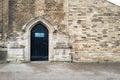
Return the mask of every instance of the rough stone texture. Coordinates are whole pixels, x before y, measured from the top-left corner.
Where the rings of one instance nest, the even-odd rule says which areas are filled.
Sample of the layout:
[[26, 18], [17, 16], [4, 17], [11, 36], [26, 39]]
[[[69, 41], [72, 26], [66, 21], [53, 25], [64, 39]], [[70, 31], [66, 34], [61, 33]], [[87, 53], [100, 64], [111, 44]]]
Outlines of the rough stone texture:
[[17, 30], [17, 31], [21, 30], [22, 26], [29, 20], [34, 16], [34, 11], [35, 13], [34, 8], [35, 8], [34, 5], [34, 0], [10, 0], [9, 3], [9, 21], [10, 19], [9, 24], [10, 28], [12, 28], [14, 32], [15, 31]]
[[[73, 61], [78, 61], [76, 62], [82, 61], [91, 62], [96, 61], [100, 62], [107, 61], [119, 61], [120, 55], [120, 37], [119, 32], [120, 26], [119, 20], [120, 22], [120, 9], [119, 7], [112, 4], [104, 0], [96, 1], [97, 0], [69, 0], [69, 14], [68, 19], [69, 31], [71, 32], [71, 36], [73, 39], [72, 44], [73, 42], [73, 52], [74, 58], [73, 56]], [[74, 1], [74, 5], [72, 2]]]
[[[53, 26], [51, 27], [47, 26], [51, 29], [54, 28], [53, 32], [49, 33], [52, 35], [50, 35], [51, 39], [53, 39], [54, 42], [49, 43], [54, 45], [50, 46], [53, 51], [53, 52], [48, 53], [50, 54], [51, 61], [63, 61], [84, 62], [115, 62], [120, 61], [120, 11], [120, 7], [117, 6], [105, 0], [54, 0], [8, 0], [2, 0], [7, 2], [3, 5], [9, 5], [9, 9], [5, 6], [0, 11], [2, 13], [2, 10], [4, 14], [1, 14], [0, 15], [0, 23], [1, 23], [0, 27], [0, 31], [2, 32], [1, 27], [2, 29], [2, 22], [4, 25], [4, 34], [9, 33], [3, 37], [0, 43], [0, 47], [14, 48], [18, 49], [19, 48], [25, 49], [25, 57], [29, 58], [30, 54], [27, 48], [28, 48], [28, 44], [30, 40], [29, 40], [27, 36], [31, 35], [30, 34], [26, 34], [26, 29], [22, 28], [29, 24], [29, 22], [35, 22], [34, 20], [38, 17], [40, 17]], [[31, 29], [33, 25], [28, 27], [30, 31], [30, 27]], [[1, 4], [0, 7], [1, 9], [2, 8]], [[9, 18], [8, 20], [8, 16], [9, 14]], [[4, 19], [3, 21], [1, 20]]]
[[5, 36], [7, 31], [8, 31], [8, 25], [9, 17], [8, 19], [9, 15], [9, 13], [8, 15], [9, 11], [8, 8], [9, 4], [8, 0], [0, 0], [0, 33], [4, 33], [4, 37]]

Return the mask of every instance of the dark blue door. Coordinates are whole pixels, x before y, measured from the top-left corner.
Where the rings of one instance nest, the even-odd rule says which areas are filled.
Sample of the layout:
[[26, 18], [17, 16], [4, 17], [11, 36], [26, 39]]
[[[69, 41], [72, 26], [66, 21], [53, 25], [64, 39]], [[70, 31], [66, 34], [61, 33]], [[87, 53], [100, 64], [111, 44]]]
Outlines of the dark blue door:
[[31, 61], [47, 61], [48, 59], [48, 45], [49, 47], [48, 42], [48, 30], [45, 26], [41, 24], [38, 24], [34, 26], [31, 31]]

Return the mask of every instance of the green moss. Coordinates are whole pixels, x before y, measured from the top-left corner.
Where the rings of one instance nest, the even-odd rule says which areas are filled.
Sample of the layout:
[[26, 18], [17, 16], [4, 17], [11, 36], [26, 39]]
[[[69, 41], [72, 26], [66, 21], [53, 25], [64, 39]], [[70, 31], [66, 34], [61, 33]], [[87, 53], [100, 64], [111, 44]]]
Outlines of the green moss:
[[0, 64], [6, 64], [10, 63], [10, 61], [0, 61]]

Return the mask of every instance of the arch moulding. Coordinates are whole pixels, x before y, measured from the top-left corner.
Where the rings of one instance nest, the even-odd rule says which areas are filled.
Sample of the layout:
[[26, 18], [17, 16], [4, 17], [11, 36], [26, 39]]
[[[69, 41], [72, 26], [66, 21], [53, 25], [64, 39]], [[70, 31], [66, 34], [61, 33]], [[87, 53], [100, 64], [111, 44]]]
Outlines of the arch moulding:
[[26, 42], [25, 40], [26, 43], [25, 44], [24, 57], [26, 61], [30, 61], [31, 59], [30, 60], [31, 48], [31, 30], [36, 24], [41, 23], [42, 24], [48, 29], [49, 33], [49, 47], [50, 45], [49, 50], [49, 54], [48, 52], [49, 56], [49, 60], [48, 58], [49, 61], [53, 61], [53, 55], [52, 57], [53, 53], [53, 37], [52, 39], [53, 35], [54, 28], [50, 23], [50, 22], [41, 17], [35, 17], [37, 18], [33, 18], [26, 23], [23, 27], [22, 30], [26, 33], [24, 35], [26, 39], [25, 38]]

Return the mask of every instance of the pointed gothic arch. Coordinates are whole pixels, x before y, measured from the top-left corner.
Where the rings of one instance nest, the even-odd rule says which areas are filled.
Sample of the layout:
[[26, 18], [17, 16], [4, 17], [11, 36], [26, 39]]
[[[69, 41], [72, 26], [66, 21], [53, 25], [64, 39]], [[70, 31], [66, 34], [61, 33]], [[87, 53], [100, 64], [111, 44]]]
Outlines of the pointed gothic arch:
[[49, 36], [49, 44], [47, 44], [51, 47], [49, 47], [49, 51], [48, 55], [49, 53], [48, 60], [48, 61], [52, 61], [53, 57], [52, 59], [53, 50], [53, 46], [52, 48], [53, 44], [53, 40], [52, 40], [54, 28], [50, 23], [50, 22], [45, 19], [41, 17], [38, 17], [34, 18], [30, 20], [24, 25], [22, 29], [25, 33], [26, 38], [27, 36], [26, 43], [25, 54], [25, 58], [27, 61], [31, 61], [31, 31], [33, 28], [33, 26], [34, 28], [36, 24], [37, 25], [39, 23], [43, 25], [48, 29], [49, 34], [48, 38]]

